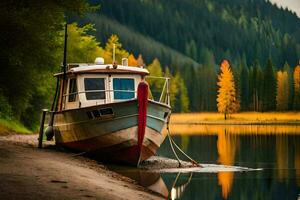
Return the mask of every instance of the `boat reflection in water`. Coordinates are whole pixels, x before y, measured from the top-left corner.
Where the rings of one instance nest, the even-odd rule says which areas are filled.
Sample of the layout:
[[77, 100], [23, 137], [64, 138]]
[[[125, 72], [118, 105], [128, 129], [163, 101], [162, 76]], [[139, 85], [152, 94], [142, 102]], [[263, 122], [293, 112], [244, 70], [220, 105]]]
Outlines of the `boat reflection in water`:
[[180, 185], [177, 185], [177, 183], [179, 180], [181, 173], [178, 173], [176, 177], [172, 187], [171, 190], [171, 195], [170, 195], [172, 200], [179, 199], [180, 199], [184, 192], [187, 186], [188, 186], [192, 179], [193, 173], [190, 173], [188, 180], [184, 183]]
[[167, 186], [162, 177], [161, 178], [161, 174], [156, 172], [134, 168], [121, 166], [110, 166], [109, 168], [118, 173], [122, 175], [130, 178], [138, 182], [138, 184], [165, 198], [169, 198], [173, 200], [181, 198], [185, 190], [190, 182], [192, 178], [193, 173], [190, 173], [188, 179], [183, 183], [181, 183], [181, 178], [184, 176], [180, 173], [178, 173], [175, 178], [172, 184], [171, 184]]

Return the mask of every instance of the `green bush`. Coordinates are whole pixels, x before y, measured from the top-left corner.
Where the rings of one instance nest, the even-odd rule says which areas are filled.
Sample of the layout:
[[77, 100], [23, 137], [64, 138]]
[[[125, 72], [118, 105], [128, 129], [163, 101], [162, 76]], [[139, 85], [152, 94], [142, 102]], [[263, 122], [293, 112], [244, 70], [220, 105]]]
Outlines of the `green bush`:
[[4, 96], [1, 90], [0, 91], [0, 118], [7, 119], [11, 119], [12, 115], [12, 110], [11, 106], [8, 102], [7, 98], [5, 97]]

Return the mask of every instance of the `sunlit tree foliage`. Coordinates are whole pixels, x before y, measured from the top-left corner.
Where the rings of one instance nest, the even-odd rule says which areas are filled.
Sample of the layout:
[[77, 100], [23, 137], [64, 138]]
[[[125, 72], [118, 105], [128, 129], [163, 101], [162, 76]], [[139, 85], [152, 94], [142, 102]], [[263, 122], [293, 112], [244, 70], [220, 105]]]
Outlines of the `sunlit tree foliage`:
[[118, 36], [113, 34], [108, 40], [105, 46], [105, 51], [103, 55], [106, 64], [107, 63], [112, 63], [113, 61], [113, 53], [115, 50], [115, 61], [119, 64], [123, 63], [122, 62], [122, 58], [128, 58], [129, 54], [125, 49], [123, 49], [122, 45], [119, 40], [119, 38]]
[[297, 65], [294, 71], [294, 97], [293, 108], [296, 110], [300, 110], [300, 62], [299, 65]]
[[68, 25], [68, 32], [67, 61], [70, 63], [93, 63], [96, 57], [99, 57], [104, 54], [104, 50], [100, 47], [100, 43], [97, 41], [95, 37], [89, 34], [88, 33], [88, 32], [95, 31], [94, 26], [90, 24], [88, 24], [82, 27], [78, 27], [76, 23], [73, 23]]
[[133, 54], [130, 54], [128, 58], [128, 65], [131, 66], [138, 66], [138, 62], [135, 58]]
[[278, 71], [277, 74], [277, 87], [276, 104], [276, 109], [279, 111], [286, 111], [288, 108], [289, 91], [288, 74], [286, 71]]
[[227, 60], [223, 60], [221, 64], [220, 73], [218, 77], [218, 83], [217, 83], [219, 87], [218, 91], [217, 102], [218, 110], [219, 112], [224, 114], [224, 118], [227, 119], [227, 115], [238, 111], [240, 106], [238, 101], [237, 100], [236, 92], [233, 74], [230, 68], [229, 62]]

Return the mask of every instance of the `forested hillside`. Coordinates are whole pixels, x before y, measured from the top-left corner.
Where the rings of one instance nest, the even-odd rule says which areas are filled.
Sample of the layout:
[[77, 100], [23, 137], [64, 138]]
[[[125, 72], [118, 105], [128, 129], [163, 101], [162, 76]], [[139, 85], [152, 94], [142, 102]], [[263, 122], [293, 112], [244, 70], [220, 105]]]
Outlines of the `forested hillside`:
[[[218, 71], [218, 66], [222, 59], [227, 59], [231, 62], [237, 87], [238, 97], [240, 98], [242, 110], [271, 110], [262, 106], [268, 103], [262, 101], [269, 98], [262, 95], [266, 92], [261, 88], [256, 88], [256, 84], [263, 88], [263, 70], [267, 64], [269, 58], [274, 71], [282, 69], [284, 65], [290, 67], [289, 77], [293, 77], [293, 69], [297, 64], [300, 57], [300, 21], [296, 14], [284, 9], [279, 9], [277, 6], [263, 0], [234, 0], [230, 1], [220, 0], [117, 0], [113, 1], [105, 0], [93, 0], [89, 2], [101, 4], [101, 9], [95, 14], [88, 14], [82, 23], [90, 22], [94, 23], [97, 30], [96, 37], [101, 41], [105, 41], [113, 33], [117, 33], [125, 47], [136, 55], [141, 54], [148, 64], [155, 58], [158, 58], [164, 67], [168, 66], [173, 74], [178, 72], [182, 75], [187, 86], [191, 111], [216, 111], [216, 99], [217, 89], [216, 82]], [[293, 90], [291, 89], [289, 100], [288, 110], [292, 109]], [[276, 96], [276, 83], [271, 92], [272, 96]], [[289, 78], [289, 87], [293, 88], [293, 81]], [[256, 76], [262, 77], [259, 83]], [[271, 109], [276, 109], [274, 104]]]
[[[105, 0], [92, 0], [92, 2], [101, 4], [100, 14], [117, 21], [130, 29], [153, 39], [190, 57], [199, 62], [204, 62], [201, 54], [204, 48], [207, 48], [213, 52], [217, 61], [225, 57], [233, 59], [238, 59], [245, 55], [248, 64], [252, 64], [253, 60], [257, 59], [263, 64], [270, 55], [274, 64], [279, 66], [283, 65], [286, 61], [292, 65], [296, 64], [300, 49], [300, 21], [295, 14], [290, 13], [286, 10], [279, 9], [275, 6], [263, 0], [233, 0], [229, 1], [221, 0], [167, 0], [163, 1], [155, 0], [117, 0], [113, 1]], [[104, 32], [100, 28], [98, 32]], [[105, 32], [101, 34], [105, 37]]]

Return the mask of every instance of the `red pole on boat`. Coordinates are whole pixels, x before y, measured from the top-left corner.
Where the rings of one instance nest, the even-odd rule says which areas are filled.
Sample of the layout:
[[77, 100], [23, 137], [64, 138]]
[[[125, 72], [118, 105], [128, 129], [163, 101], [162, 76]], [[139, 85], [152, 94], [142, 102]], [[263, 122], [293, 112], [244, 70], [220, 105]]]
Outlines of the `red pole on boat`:
[[[142, 147], [145, 134], [146, 124], [147, 117], [148, 99], [148, 95], [149, 91], [147, 82], [143, 81], [139, 83], [137, 92], [138, 108], [138, 152], [139, 156], [141, 156]], [[140, 161], [140, 157], [139, 159], [138, 163], [138, 165]]]

